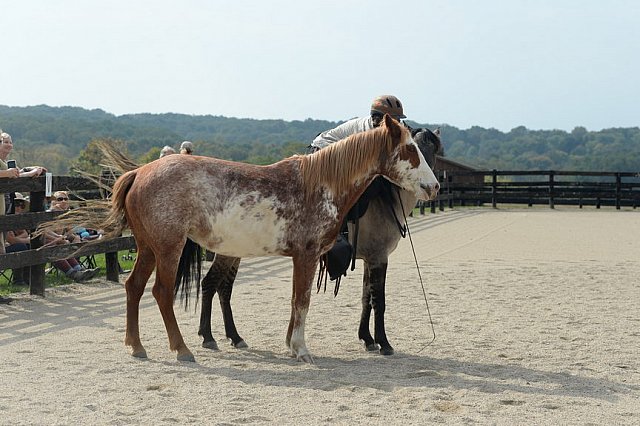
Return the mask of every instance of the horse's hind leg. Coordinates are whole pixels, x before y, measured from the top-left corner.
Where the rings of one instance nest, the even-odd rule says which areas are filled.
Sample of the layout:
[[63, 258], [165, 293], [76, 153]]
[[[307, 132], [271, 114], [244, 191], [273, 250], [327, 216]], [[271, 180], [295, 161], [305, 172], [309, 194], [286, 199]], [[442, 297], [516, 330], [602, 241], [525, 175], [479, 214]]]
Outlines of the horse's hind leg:
[[362, 296], [362, 309], [358, 334], [359, 339], [363, 341], [366, 349], [369, 351], [379, 350], [379, 346], [375, 343], [369, 328], [371, 309], [372, 311], [371, 300], [371, 292], [370, 275], [368, 262], [364, 261], [363, 283]]
[[125, 345], [131, 346], [131, 355], [140, 358], [146, 358], [147, 354], [141, 343], [139, 335], [139, 303], [142, 296], [148, 280], [155, 266], [155, 257], [153, 253], [150, 249], [139, 244], [137, 252], [137, 257], [132, 271], [126, 281], [125, 286], [127, 297], [127, 309], [126, 326]]
[[202, 280], [202, 300], [200, 320], [200, 324], [198, 334], [203, 337], [202, 347], [214, 350], [219, 350], [217, 343], [213, 337], [211, 327], [212, 302], [215, 294], [218, 288], [219, 280], [216, 280], [214, 269], [215, 262]]
[[226, 266], [223, 272], [221, 269], [221, 282], [218, 289], [218, 292], [225, 330], [226, 337], [232, 341], [232, 345], [237, 348], [244, 348], [248, 347], [245, 341], [239, 336], [234, 320], [230, 301], [232, 296], [233, 285], [236, 277], [241, 259], [232, 257], [221, 256], [221, 266]]
[[240, 337], [235, 326], [230, 301], [232, 293], [233, 285], [239, 266], [240, 258], [216, 255], [214, 262], [202, 282], [202, 286], [203, 296], [200, 321], [199, 335], [203, 336], [203, 341], [202, 346], [211, 349], [218, 350], [218, 346], [212, 335], [211, 326], [212, 299], [217, 291], [218, 293], [225, 327], [226, 337], [231, 339], [233, 346], [237, 348], [243, 348], [247, 346], [243, 339]]
[[153, 294], [161, 312], [169, 340], [169, 345], [171, 350], [177, 351], [177, 359], [180, 361], [187, 361], [194, 362], [195, 358], [184, 342], [183, 338], [178, 326], [173, 308], [174, 296], [174, 289], [178, 263], [180, 256], [180, 252], [177, 252], [172, 260], [171, 254], [165, 256], [163, 262], [157, 265], [156, 280], [153, 289]]

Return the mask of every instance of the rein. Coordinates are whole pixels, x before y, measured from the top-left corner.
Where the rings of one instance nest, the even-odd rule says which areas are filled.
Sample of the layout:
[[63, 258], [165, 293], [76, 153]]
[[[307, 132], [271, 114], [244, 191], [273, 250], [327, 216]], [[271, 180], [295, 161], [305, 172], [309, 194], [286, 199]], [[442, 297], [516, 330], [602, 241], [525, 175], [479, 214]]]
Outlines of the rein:
[[[418, 352], [419, 353], [434, 342], [436, 338], [435, 330], [434, 325], [430, 311], [427, 295], [424, 283], [421, 274], [415, 250], [408, 224], [406, 214], [404, 210], [404, 207], [401, 202], [400, 203], [404, 219], [404, 228], [409, 237], [409, 242], [410, 240], [413, 255], [421, 286], [428, 316], [433, 336], [431, 340], [424, 345]], [[400, 201], [400, 197], [398, 186], [396, 187], [396, 193]], [[395, 211], [394, 214], [395, 217]]]
[[402, 209], [404, 216], [404, 209], [400, 195], [400, 190], [397, 185], [393, 185], [388, 187], [389, 196], [392, 202], [386, 203], [389, 207], [395, 220], [397, 226], [399, 231], [402, 238], [405, 238], [407, 234], [408, 228], [406, 217], [405, 215], [404, 220], [404, 226], [399, 219], [394, 208], [393, 203], [393, 197], [392, 188], [395, 188], [395, 193], [398, 199], [398, 201]]

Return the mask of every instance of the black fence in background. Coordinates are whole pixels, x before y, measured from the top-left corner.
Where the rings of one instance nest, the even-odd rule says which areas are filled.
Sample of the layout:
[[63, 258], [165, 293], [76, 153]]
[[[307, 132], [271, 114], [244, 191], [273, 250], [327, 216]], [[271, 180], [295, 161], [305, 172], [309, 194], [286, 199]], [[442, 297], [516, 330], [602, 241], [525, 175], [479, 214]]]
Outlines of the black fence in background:
[[543, 204], [553, 208], [557, 205], [592, 206], [599, 208], [603, 206], [627, 207], [636, 208], [640, 203], [640, 173], [620, 172], [540, 171], [492, 171], [462, 171], [444, 172], [440, 177], [441, 191], [437, 199], [431, 203], [431, 211], [435, 212], [437, 206], [442, 210], [446, 206], [452, 208], [456, 206], [478, 206], [490, 204], [494, 209], [500, 204], [522, 204], [530, 206]]

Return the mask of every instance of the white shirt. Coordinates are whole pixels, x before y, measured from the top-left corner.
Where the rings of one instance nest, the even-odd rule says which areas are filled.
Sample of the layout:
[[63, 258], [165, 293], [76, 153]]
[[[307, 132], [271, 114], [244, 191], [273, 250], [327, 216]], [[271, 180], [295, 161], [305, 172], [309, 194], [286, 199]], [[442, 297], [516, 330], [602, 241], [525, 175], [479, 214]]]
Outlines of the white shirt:
[[319, 149], [320, 149], [354, 134], [372, 129], [374, 128], [371, 116], [364, 117], [356, 118], [347, 121], [332, 129], [330, 129], [321, 133], [315, 138], [310, 145]]

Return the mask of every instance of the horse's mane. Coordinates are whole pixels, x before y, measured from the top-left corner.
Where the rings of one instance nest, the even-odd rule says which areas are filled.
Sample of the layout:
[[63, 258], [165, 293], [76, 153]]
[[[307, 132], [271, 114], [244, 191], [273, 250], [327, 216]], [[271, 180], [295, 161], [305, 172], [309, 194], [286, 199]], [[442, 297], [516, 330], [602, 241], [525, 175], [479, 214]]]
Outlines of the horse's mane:
[[387, 158], [392, 153], [394, 146], [392, 136], [389, 130], [384, 125], [374, 129], [352, 135], [313, 154], [301, 157], [301, 170], [303, 183], [307, 194], [311, 194], [320, 187], [324, 186], [336, 195], [342, 194], [352, 187], [358, 177], [370, 171], [378, 165], [381, 159]]

